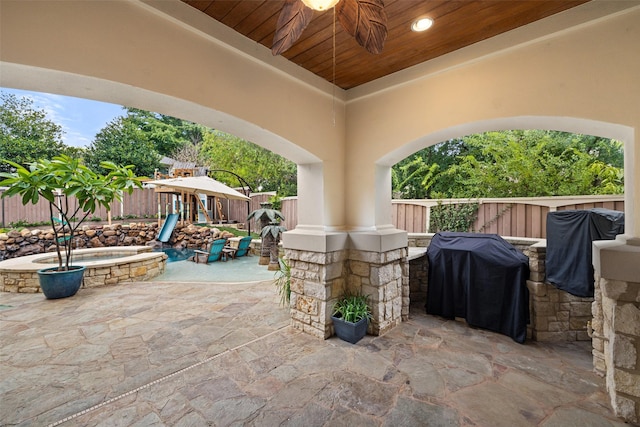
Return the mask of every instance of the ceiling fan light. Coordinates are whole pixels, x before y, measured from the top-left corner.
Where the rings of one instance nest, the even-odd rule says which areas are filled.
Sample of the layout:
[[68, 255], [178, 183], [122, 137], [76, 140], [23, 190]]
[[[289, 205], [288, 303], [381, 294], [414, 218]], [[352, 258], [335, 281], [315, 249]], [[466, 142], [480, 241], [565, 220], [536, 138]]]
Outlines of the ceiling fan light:
[[433, 24], [433, 19], [425, 17], [421, 17], [423, 18], [416, 19], [411, 25], [411, 30], [415, 32], [421, 32], [426, 30], [430, 28]]
[[302, 0], [303, 3], [308, 7], [314, 10], [321, 11], [325, 11], [335, 6], [340, 0]]

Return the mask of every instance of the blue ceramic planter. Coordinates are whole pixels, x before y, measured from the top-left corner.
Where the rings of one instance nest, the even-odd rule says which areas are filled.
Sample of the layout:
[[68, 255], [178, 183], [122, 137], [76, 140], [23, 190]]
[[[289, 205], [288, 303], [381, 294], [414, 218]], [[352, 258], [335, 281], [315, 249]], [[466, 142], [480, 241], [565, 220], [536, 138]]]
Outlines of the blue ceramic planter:
[[70, 271], [57, 271], [57, 267], [43, 269], [38, 271], [40, 282], [40, 286], [43, 293], [47, 299], [56, 299], [69, 297], [75, 295], [82, 284], [83, 276], [86, 267], [82, 266], [70, 266]]
[[355, 323], [345, 321], [341, 318], [332, 316], [335, 334], [342, 340], [355, 344], [366, 335], [368, 323], [368, 319], [365, 317]]

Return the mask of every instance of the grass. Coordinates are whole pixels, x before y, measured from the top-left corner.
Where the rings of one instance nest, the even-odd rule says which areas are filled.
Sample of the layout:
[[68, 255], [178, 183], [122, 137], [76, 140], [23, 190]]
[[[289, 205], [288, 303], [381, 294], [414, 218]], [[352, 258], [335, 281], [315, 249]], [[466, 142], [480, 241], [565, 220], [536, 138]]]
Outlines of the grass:
[[[225, 231], [230, 233], [234, 235], [234, 236], [238, 236], [242, 237], [247, 236], [247, 229], [239, 229], [232, 227], [219, 226], [219, 225], [203, 223], [194, 224], [194, 225], [204, 227], [216, 228], [221, 231]], [[252, 230], [251, 237], [255, 239], [259, 239], [261, 238], [260, 234], [254, 233]]]

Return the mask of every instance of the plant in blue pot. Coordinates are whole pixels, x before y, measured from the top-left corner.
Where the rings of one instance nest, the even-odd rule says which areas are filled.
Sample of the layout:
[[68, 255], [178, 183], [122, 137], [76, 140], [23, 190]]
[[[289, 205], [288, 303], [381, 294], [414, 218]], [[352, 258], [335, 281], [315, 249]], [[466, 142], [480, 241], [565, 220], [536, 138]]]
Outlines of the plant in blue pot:
[[40, 160], [30, 163], [27, 168], [19, 164], [3, 159], [15, 171], [0, 173], [0, 186], [7, 187], [2, 197], [18, 195], [22, 197], [22, 204], [37, 204], [41, 197], [48, 202], [51, 225], [53, 230], [58, 266], [38, 271], [41, 289], [45, 296], [50, 299], [62, 298], [74, 295], [81, 286], [85, 267], [72, 265], [72, 251], [76, 232], [82, 223], [92, 215], [101, 205], [109, 211], [112, 200], [121, 200], [123, 192], [131, 193], [133, 189], [142, 187], [142, 178], [134, 176], [133, 166], [118, 166], [111, 162], [102, 162], [100, 166], [107, 171], [106, 175], [99, 174], [86, 167], [79, 159], [60, 154], [52, 159]]

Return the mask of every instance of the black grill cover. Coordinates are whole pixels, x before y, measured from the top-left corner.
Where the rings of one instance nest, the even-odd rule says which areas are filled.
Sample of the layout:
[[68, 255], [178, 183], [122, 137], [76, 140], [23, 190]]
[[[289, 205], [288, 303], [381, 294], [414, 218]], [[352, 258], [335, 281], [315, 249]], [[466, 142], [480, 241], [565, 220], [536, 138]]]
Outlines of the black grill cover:
[[592, 241], [597, 240], [614, 240], [616, 235], [624, 233], [624, 213], [612, 210], [597, 208], [589, 210], [570, 210], [551, 212], [547, 214], [547, 242], [546, 265], [546, 280], [560, 289], [579, 297], [594, 297], [594, 271], [592, 263]]
[[524, 343], [526, 336], [526, 329], [529, 318], [529, 300], [526, 282], [529, 275], [529, 265], [528, 258], [499, 236], [494, 234], [485, 234], [442, 232], [434, 236], [427, 251], [429, 265], [426, 312], [447, 318], [464, 317], [469, 325], [486, 329], [509, 336], [517, 342]]

